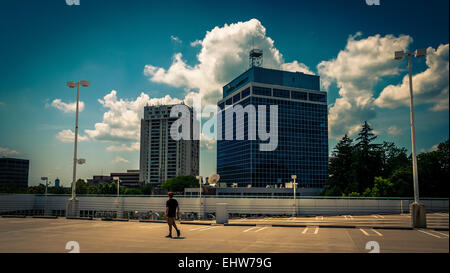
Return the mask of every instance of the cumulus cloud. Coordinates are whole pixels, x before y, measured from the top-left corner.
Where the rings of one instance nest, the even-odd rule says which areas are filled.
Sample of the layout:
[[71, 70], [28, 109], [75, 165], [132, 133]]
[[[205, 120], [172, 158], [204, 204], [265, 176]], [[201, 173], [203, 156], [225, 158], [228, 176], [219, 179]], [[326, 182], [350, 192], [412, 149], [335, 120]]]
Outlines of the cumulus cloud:
[[390, 126], [389, 128], [388, 126], [387, 132], [388, 134], [393, 135], [400, 135], [402, 132], [402, 130], [396, 126]]
[[97, 100], [104, 108], [108, 109], [103, 115], [103, 120], [95, 124], [93, 129], [88, 129], [84, 132], [92, 139], [100, 141], [107, 141], [112, 142], [115, 144], [108, 147], [107, 151], [134, 151], [139, 150], [140, 130], [140, 121], [143, 116], [144, 106], [171, 104], [176, 104], [184, 102], [176, 98], [172, 98], [168, 95], [162, 98], [150, 98], [146, 93], [141, 93], [139, 97], [130, 100], [119, 98], [117, 96], [117, 91], [113, 90], [102, 99]]
[[345, 49], [341, 50], [335, 59], [320, 62], [317, 67], [322, 83], [323, 88], [328, 89], [332, 83], [336, 83], [339, 90], [339, 96], [335, 102], [330, 105], [328, 118], [329, 124], [329, 137], [339, 138], [344, 134], [354, 135], [359, 129], [361, 123], [366, 120], [369, 120], [375, 117], [373, 90], [376, 84], [384, 77], [399, 74], [399, 63], [393, 59], [392, 52], [398, 49], [405, 49], [412, 41], [412, 37], [405, 35], [401, 35], [397, 37], [392, 35], [387, 35], [383, 37], [379, 34], [362, 39], [362, 33], [356, 33], [358, 34], [349, 36]]
[[111, 161], [114, 163], [129, 163], [129, 161], [119, 156], [116, 156], [114, 160]]
[[177, 43], [182, 43], [182, 42], [179, 37], [173, 35], [169, 36], [171, 37], [171, 40]]
[[[57, 108], [57, 109], [62, 111], [65, 113], [75, 112], [76, 110], [76, 102], [68, 103], [62, 102], [61, 99], [54, 99], [51, 104], [51, 106]], [[83, 111], [84, 109], [84, 102], [80, 101], [79, 104], [79, 112]]]
[[0, 155], [5, 156], [5, 157], [7, 156], [16, 155], [20, 153], [14, 150], [12, 150], [8, 148], [0, 147]]
[[191, 46], [201, 46], [200, 52], [197, 56], [197, 64], [190, 66], [184, 61], [181, 53], [174, 54], [171, 66], [167, 69], [151, 65], [146, 65], [143, 72], [151, 81], [166, 84], [177, 87], [183, 87], [190, 91], [198, 92], [201, 96], [203, 100], [209, 103], [216, 103], [222, 92], [222, 87], [228, 82], [248, 68], [248, 54], [251, 49], [253, 44], [255, 48], [262, 49], [264, 54], [263, 63], [264, 67], [279, 69], [286, 69], [308, 73], [312, 73], [310, 69], [305, 65], [296, 61], [289, 63], [285, 63], [283, 56], [274, 45], [274, 41], [269, 37], [266, 36], [266, 30], [259, 20], [254, 19], [244, 22], [240, 22], [215, 28], [207, 32], [204, 38], [191, 43]]
[[[424, 71], [413, 76], [414, 104], [432, 104], [431, 111], [440, 111], [449, 109], [449, 44], [445, 45], [440, 45], [436, 50], [431, 47], [427, 49], [426, 63], [428, 68]], [[401, 83], [397, 85], [390, 85], [386, 87], [375, 101], [375, 103], [378, 107], [385, 108], [396, 108], [402, 106], [409, 106], [410, 101], [409, 80], [409, 76], [405, 75]]]
[[[56, 138], [62, 142], [67, 143], [73, 143], [75, 140], [75, 134], [72, 130], [68, 129], [66, 130], [60, 131], [56, 136]], [[86, 136], [83, 136], [79, 134], [78, 137], [78, 141], [86, 141], [90, 139]]]
[[128, 145], [124, 144], [118, 145], [112, 145], [107, 147], [106, 150], [109, 151], [113, 152], [134, 151], [139, 151], [140, 147], [140, 143], [139, 142], [135, 142]]
[[216, 139], [209, 138], [207, 137], [202, 133], [200, 135], [200, 147], [205, 148], [208, 150], [214, 150], [216, 147], [216, 143], [217, 143]]

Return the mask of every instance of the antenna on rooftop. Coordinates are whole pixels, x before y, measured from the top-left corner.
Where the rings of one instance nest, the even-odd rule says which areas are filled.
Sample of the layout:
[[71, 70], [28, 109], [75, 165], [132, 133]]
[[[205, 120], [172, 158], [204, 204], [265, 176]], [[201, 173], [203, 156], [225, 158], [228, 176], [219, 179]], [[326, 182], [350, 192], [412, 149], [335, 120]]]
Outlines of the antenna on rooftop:
[[260, 49], [258, 49], [254, 48], [254, 44], [253, 37], [252, 38], [252, 48], [249, 53], [249, 67], [251, 68], [256, 66], [258, 67], [262, 67], [263, 61], [263, 51]]

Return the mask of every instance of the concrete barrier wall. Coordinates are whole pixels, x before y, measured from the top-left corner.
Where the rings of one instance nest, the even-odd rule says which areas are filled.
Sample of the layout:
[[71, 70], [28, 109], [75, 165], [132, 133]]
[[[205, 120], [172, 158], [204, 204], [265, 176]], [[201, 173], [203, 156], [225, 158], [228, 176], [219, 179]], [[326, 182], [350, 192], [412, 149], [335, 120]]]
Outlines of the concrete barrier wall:
[[[247, 214], [292, 215], [297, 207], [297, 215], [326, 215], [388, 213], [408, 213], [411, 200], [389, 199], [322, 199], [302, 198], [296, 199], [296, 207], [293, 199], [251, 198], [221, 198], [209, 197], [203, 198], [202, 212], [207, 213], [215, 213], [217, 203], [227, 203], [229, 213]], [[157, 212], [165, 212], [166, 197], [103, 197], [79, 196], [79, 211], [115, 211], [119, 212], [136, 211], [146, 212], [150, 211]], [[0, 195], [0, 213], [28, 210], [45, 210], [46, 214], [51, 214], [55, 210], [66, 211], [66, 204], [69, 196], [50, 195], [46, 197], [42, 195]], [[449, 199], [420, 199], [428, 212], [437, 211], [449, 211]], [[200, 200], [196, 198], [177, 197], [182, 212], [199, 212]]]

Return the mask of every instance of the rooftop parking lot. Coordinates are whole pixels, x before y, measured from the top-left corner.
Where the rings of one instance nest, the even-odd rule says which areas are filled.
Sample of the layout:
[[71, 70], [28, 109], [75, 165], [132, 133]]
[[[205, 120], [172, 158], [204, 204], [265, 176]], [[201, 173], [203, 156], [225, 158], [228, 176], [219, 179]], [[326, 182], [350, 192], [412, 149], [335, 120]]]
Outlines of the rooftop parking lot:
[[[374, 221], [404, 221], [409, 224], [409, 216], [399, 215], [353, 216], [349, 215], [328, 217], [270, 218], [230, 220], [231, 226], [215, 225], [210, 222], [200, 226], [197, 222], [180, 224], [181, 238], [164, 238], [168, 233], [167, 224], [161, 223], [130, 221], [126, 222], [94, 220], [77, 220], [61, 218], [54, 219], [24, 218], [0, 218], [0, 252], [4, 253], [43, 252], [62, 253], [70, 251], [71, 247], [66, 248], [67, 242], [76, 242], [81, 253], [137, 252], [150, 253], [197, 253], [201, 252], [226, 253], [240, 253], [244, 252], [275, 253], [289, 252], [296, 253], [327, 253], [331, 252], [358, 253], [365, 253], [378, 248], [381, 253], [390, 252], [449, 253], [448, 213], [429, 215], [428, 222], [436, 222], [440, 228], [414, 229], [401, 229], [368, 225]], [[341, 223], [339, 228], [322, 223]], [[273, 226], [281, 223], [286, 223], [293, 226]]]

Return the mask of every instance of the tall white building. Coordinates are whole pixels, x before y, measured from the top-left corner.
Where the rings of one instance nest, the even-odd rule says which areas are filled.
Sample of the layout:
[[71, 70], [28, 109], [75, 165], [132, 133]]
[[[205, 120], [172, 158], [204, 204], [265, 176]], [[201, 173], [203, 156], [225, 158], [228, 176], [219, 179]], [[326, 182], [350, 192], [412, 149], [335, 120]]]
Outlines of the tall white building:
[[[188, 175], [197, 176], [199, 173], [199, 140], [173, 140], [170, 135], [170, 130], [172, 123], [178, 118], [171, 118], [170, 115], [171, 108], [175, 105], [162, 105], [158, 106], [148, 106], [144, 107], [144, 117], [141, 121], [140, 163], [140, 180], [146, 184], [159, 185], [166, 180], [179, 175]], [[192, 126], [196, 121], [193, 114], [193, 109], [189, 106], [191, 121], [191, 139], [193, 139], [193, 129], [199, 126]]]

